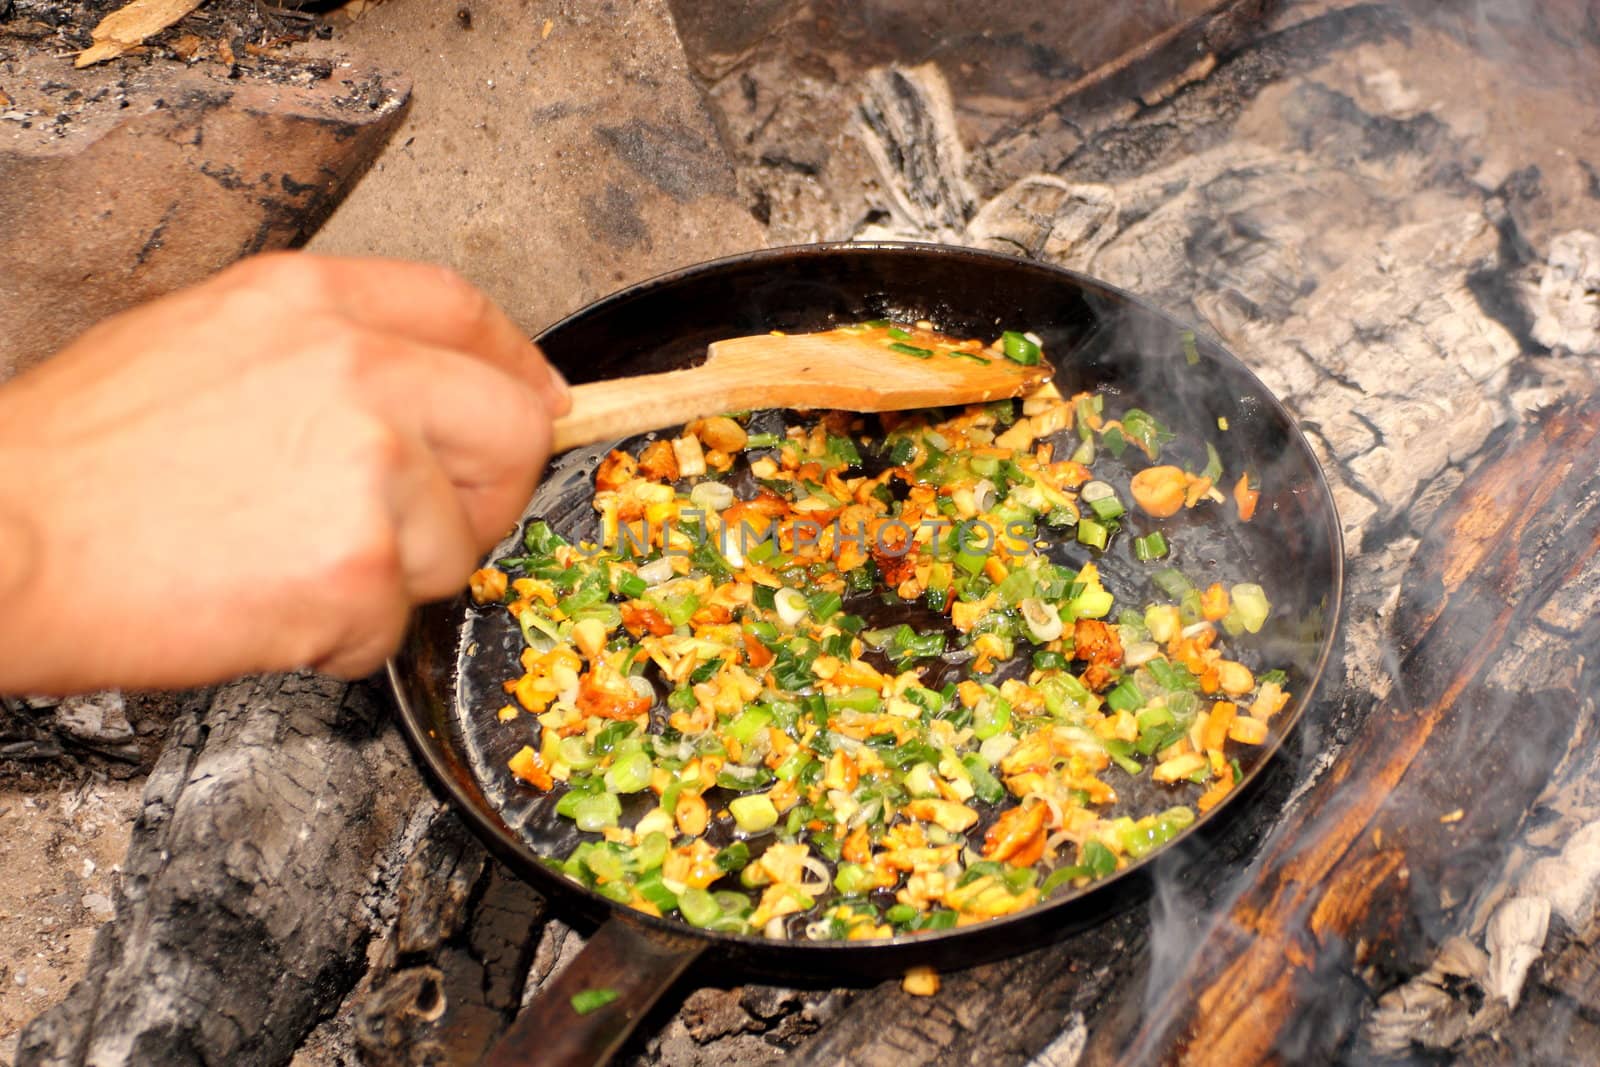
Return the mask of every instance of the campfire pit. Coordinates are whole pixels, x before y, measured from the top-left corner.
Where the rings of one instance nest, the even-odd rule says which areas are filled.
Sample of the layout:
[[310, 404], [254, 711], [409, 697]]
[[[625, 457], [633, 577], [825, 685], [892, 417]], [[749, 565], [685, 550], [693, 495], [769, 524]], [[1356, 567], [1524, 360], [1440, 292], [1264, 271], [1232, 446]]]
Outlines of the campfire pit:
[[[1101, 45], [995, 2], [964, 28], [905, 21], [906, 4], [766, 3], [730, 21], [693, 0], [602, 14], [586, 5], [534, 3], [516, 12], [388, 0], [304, 49], [348, 50], [412, 78], [416, 100], [383, 153], [310, 247], [443, 258], [488, 287], [530, 330], [628, 280], [764, 242], [873, 235], [939, 239], [1046, 258], [1139, 292], [1215, 334], [1254, 368], [1302, 421], [1335, 484], [1349, 552], [1344, 660], [1289, 756], [1216, 835], [1167, 857], [1155, 891], [1097, 927], [1009, 960], [946, 974], [937, 997], [911, 998], [898, 985], [802, 990], [740, 984], [733, 975], [658, 1009], [623, 1056], [628, 1062], [735, 1063], [788, 1053], [804, 1062], [1239, 1062], [1401, 1059], [1436, 1053], [1467, 1062], [1578, 1061], [1596, 1045], [1600, 812], [1592, 716], [1594, 448], [1591, 357], [1600, 354], [1600, 63], [1600, 17], [1592, 3], [1493, 8], [1316, 3], [1147, 6], [1137, 34]], [[115, 903], [77, 986], [0, 1053], [15, 1062], [469, 1062], [572, 954], [583, 934], [495, 863], [421, 785], [374, 689], [288, 676], [247, 681], [185, 701], [147, 782]], [[62, 714], [19, 707], [38, 743], [72, 747]], [[16, 812], [0, 830], [21, 843]]]

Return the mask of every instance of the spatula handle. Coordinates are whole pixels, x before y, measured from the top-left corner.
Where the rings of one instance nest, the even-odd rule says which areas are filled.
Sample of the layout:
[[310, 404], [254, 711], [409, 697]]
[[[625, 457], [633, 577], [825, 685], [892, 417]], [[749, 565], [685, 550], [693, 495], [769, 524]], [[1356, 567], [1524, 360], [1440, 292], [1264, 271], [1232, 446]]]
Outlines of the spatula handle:
[[573, 388], [571, 412], [554, 422], [554, 453], [580, 446], [613, 440], [699, 418], [757, 406], [763, 398], [762, 383], [743, 374], [743, 368], [718, 364], [650, 375], [584, 384]]

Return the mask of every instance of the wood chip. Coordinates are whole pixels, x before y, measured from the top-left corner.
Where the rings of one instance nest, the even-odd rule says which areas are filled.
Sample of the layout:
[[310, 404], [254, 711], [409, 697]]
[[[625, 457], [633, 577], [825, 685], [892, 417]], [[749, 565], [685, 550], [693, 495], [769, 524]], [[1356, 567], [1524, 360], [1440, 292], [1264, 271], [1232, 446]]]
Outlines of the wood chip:
[[77, 56], [74, 66], [80, 68], [120, 56], [152, 35], [173, 24], [201, 5], [205, 0], [133, 0], [100, 21], [92, 33], [93, 44]]
[[171, 47], [175, 55], [186, 61], [192, 59], [197, 53], [202, 43], [201, 38], [194, 34], [185, 34], [172, 43]]

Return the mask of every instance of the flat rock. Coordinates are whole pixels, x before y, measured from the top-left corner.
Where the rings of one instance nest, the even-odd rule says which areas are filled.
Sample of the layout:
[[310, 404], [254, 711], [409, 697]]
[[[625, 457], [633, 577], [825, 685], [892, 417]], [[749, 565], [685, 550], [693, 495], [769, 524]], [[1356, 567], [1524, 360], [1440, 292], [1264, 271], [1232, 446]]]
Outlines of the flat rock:
[[67, 58], [38, 54], [9, 57], [0, 49], [0, 88], [11, 101], [0, 123], [0, 380], [36, 362], [104, 316], [203, 278], [246, 254], [289, 246], [303, 237], [373, 156], [402, 113], [409, 89], [405, 78], [350, 66], [317, 65], [289, 81], [229, 80], [221, 68], [123, 62], [76, 72]]
[[416, 87], [415, 104], [378, 163], [308, 245], [319, 252], [397, 256], [449, 265], [486, 290], [527, 330], [536, 330], [611, 290], [668, 269], [765, 244], [761, 228], [737, 198], [734, 178], [711, 116], [690, 76], [664, 1], [647, 0], [629, 4], [540, 0], [516, 5], [426, 3], [421, 0], [393, 0], [370, 10], [330, 43], [306, 45], [335, 55], [349, 49], [409, 72]]

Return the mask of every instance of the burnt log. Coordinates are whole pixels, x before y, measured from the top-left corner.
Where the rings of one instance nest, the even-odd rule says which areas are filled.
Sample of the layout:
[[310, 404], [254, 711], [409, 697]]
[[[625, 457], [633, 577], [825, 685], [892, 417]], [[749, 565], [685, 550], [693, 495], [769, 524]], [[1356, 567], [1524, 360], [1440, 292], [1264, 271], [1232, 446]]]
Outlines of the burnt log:
[[87, 973], [60, 1004], [34, 1021], [21, 1035], [17, 1067], [74, 1067], [91, 1062], [276, 1064], [286, 1062], [320, 1017], [335, 1008], [363, 969], [376, 904], [393, 878], [377, 865], [423, 791], [372, 689], [297, 674], [244, 680], [220, 690], [209, 704], [175, 723], [172, 740], [150, 775], [115, 905], [116, 917], [96, 937]]
[[1600, 409], [1558, 412], [1486, 461], [1440, 511], [1406, 575], [1394, 628], [1401, 656], [1393, 668], [1392, 689], [1335, 765], [1273, 830], [1243, 887], [1130, 1043], [1097, 1034], [1088, 1062], [1221, 1064], [1335, 1055], [1354, 1026], [1366, 997], [1417, 971], [1478, 888], [1498, 870], [1511, 836], [1563, 757], [1577, 717], [1592, 704], [1582, 663], [1600, 633], [1587, 623], [1562, 657], [1553, 658], [1542, 619], [1553, 602], [1600, 599]]

